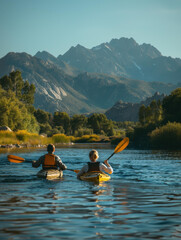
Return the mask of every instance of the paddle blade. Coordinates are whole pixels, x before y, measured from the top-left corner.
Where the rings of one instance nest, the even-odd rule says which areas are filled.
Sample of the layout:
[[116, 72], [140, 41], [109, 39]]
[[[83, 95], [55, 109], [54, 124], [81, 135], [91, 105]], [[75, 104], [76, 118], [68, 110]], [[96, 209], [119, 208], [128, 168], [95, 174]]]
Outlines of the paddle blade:
[[127, 137], [123, 139], [117, 146], [114, 151], [114, 153], [117, 153], [123, 150], [128, 146], [129, 142], [129, 138]]
[[72, 171], [76, 173], [78, 173], [80, 170], [66, 169], [67, 170]]
[[15, 163], [20, 163], [24, 162], [25, 159], [21, 157], [13, 155], [8, 155], [7, 158], [8, 156], [8, 161]]

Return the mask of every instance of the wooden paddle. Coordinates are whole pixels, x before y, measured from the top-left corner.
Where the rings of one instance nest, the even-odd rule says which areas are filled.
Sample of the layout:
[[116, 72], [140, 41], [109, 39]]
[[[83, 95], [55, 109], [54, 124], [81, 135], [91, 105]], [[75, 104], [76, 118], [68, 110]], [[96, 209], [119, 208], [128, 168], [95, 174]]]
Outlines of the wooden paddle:
[[128, 146], [129, 142], [129, 138], [127, 137], [125, 138], [120, 142], [119, 143], [116, 147], [114, 151], [107, 159], [108, 160], [115, 154], [121, 152], [122, 151]]

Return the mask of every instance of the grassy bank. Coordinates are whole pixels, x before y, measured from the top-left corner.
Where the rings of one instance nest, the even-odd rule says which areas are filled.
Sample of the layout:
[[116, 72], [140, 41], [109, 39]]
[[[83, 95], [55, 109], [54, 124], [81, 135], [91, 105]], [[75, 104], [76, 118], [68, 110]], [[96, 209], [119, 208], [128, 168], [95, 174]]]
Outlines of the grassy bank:
[[111, 139], [107, 137], [94, 134], [90, 135], [84, 135], [81, 137], [67, 136], [64, 134], [56, 134], [51, 137], [45, 137], [37, 134], [31, 133], [26, 132], [28, 131], [20, 130], [22, 131], [14, 132], [4, 131], [0, 131], [0, 145], [16, 144], [21, 145], [32, 146], [41, 145], [45, 145], [49, 143], [57, 144], [62, 143], [102, 143], [111, 142]]

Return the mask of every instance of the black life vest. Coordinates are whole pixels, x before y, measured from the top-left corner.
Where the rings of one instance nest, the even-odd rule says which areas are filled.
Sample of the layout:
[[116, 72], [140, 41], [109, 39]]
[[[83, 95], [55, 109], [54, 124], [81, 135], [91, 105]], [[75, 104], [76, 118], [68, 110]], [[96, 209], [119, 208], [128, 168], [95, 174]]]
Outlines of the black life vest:
[[96, 163], [90, 162], [88, 162], [88, 172], [96, 171], [100, 172], [100, 167], [99, 169], [100, 162], [94, 162]]
[[55, 155], [53, 154], [46, 154], [45, 157], [43, 165], [43, 169], [57, 169], [55, 158]]

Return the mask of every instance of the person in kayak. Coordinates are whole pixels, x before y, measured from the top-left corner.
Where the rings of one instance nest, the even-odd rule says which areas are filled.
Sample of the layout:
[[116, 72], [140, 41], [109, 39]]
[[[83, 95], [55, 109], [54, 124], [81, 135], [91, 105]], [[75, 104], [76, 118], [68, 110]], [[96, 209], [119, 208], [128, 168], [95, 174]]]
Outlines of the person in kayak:
[[67, 167], [61, 160], [57, 155], [54, 155], [55, 150], [55, 146], [53, 144], [49, 144], [47, 147], [47, 151], [48, 153], [42, 156], [36, 161], [32, 161], [32, 167], [34, 167], [36, 168], [40, 166], [41, 165], [42, 165], [42, 169], [44, 170], [51, 169], [66, 170], [67, 168]]
[[85, 173], [89, 172], [98, 171], [102, 172], [104, 171], [108, 173], [108, 174], [112, 174], [113, 172], [113, 170], [111, 166], [108, 162], [108, 160], [106, 160], [105, 159], [104, 164], [99, 162], [97, 162], [97, 160], [99, 157], [98, 153], [95, 149], [91, 150], [89, 154], [90, 162], [89, 162], [85, 165], [84, 165], [77, 175], [77, 178], [80, 179], [80, 175], [81, 176]]

